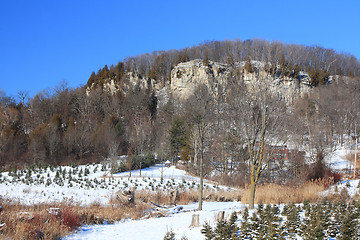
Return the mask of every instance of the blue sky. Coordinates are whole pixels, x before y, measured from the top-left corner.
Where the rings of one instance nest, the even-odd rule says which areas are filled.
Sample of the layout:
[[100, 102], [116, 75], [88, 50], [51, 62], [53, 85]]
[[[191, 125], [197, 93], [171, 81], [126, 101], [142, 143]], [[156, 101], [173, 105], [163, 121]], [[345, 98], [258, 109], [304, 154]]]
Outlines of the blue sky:
[[317, 45], [343, 52], [351, 53], [360, 59], [360, 0], [334, 1], [330, 0], [278, 1], [261, 0], [255, 1], [211, 1], [186, 0], [182, 1], [107, 1], [55, 0], [11, 1], [1, 0], [0, 15], [0, 88], [8, 95], [16, 97], [19, 91], [28, 91], [31, 97], [38, 92], [47, 88], [51, 89], [64, 80], [72, 87], [77, 87], [86, 83], [92, 71], [96, 71], [105, 65], [115, 64], [128, 56], [133, 56], [158, 50], [180, 49], [184, 47], [196, 45], [208, 40], [243, 39], [243, 40], [255, 38], [307, 45]]

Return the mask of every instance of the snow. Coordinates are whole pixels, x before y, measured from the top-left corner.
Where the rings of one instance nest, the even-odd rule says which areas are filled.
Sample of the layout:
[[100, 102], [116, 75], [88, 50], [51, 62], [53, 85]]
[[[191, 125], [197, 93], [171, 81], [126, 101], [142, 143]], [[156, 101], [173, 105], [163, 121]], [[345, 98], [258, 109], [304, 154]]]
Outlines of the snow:
[[236, 211], [240, 211], [246, 206], [238, 202], [204, 202], [203, 209], [202, 211], [194, 211], [199, 207], [197, 203], [186, 205], [182, 205], [184, 209], [179, 213], [170, 215], [169, 217], [155, 218], [140, 220], [129, 220], [109, 225], [101, 225], [85, 226], [78, 232], [63, 239], [73, 240], [88, 239], [88, 240], [99, 239], [99, 235], [103, 239], [120, 239], [125, 240], [142, 239], [155, 240], [162, 239], [168, 230], [172, 230], [176, 234], [176, 238], [179, 239], [185, 235], [189, 240], [196, 239], [204, 239], [204, 235], [201, 232], [201, 227], [190, 227], [192, 216], [194, 214], [199, 214], [200, 226], [202, 226], [206, 221], [213, 225], [216, 221], [217, 212], [221, 210], [225, 212], [225, 216], [229, 217], [232, 212]]
[[353, 168], [353, 162], [346, 160], [345, 156], [348, 154], [353, 153], [353, 151], [352, 150], [340, 149], [330, 153], [326, 156], [324, 160], [325, 162], [332, 170], [339, 171], [346, 169]]
[[[59, 167], [52, 171], [48, 168], [41, 171], [32, 171], [31, 176], [32, 182], [26, 183], [25, 172], [18, 177], [10, 176], [7, 171], [0, 174], [0, 197], [4, 199], [9, 198], [25, 204], [52, 203], [62, 201], [80, 202], [84, 204], [99, 203], [104, 205], [108, 204], [115, 192], [120, 189], [126, 189], [134, 186], [138, 189], [142, 189], [151, 191], [155, 188], [165, 191], [181, 187], [185, 190], [198, 187], [199, 178], [190, 175], [174, 166], [168, 167], [163, 167], [159, 164], [140, 171], [136, 170], [131, 172], [131, 178], [129, 172], [115, 174], [111, 177], [108, 169], [102, 169], [101, 163], [84, 166], [79, 166], [75, 168], [67, 167], [62, 167], [62, 171], [66, 170], [65, 178], [62, 186], [54, 182], [56, 171], [60, 171]], [[201, 231], [202, 225], [208, 221], [213, 227], [216, 222], [216, 216], [219, 211], [225, 211], [227, 218], [233, 211], [240, 212], [248, 205], [237, 202], [208, 202], [204, 201], [202, 211], [197, 211], [198, 203], [182, 205], [183, 209], [178, 212], [178, 208], [168, 209], [169, 216], [158, 218], [153, 218], [137, 220], [131, 220], [127, 219], [113, 224], [93, 225], [85, 225], [76, 232], [63, 239], [162, 239], [168, 230], [172, 230], [178, 239], [185, 235], [188, 239], [205, 239]], [[349, 150], [339, 149], [326, 156], [325, 163], [335, 171], [341, 171], [354, 165], [344, 157], [353, 151]], [[322, 194], [326, 195], [336, 191], [340, 192], [344, 187], [351, 197], [359, 193], [359, 180], [345, 180], [332, 187]], [[193, 214], [199, 214], [200, 226], [189, 228]], [[206, 187], [215, 190], [228, 188], [206, 180]], [[72, 174], [71, 187], [68, 175], [69, 171], [76, 170], [76, 174]], [[51, 183], [47, 185], [46, 180], [51, 178]], [[90, 172], [84, 177], [86, 168]], [[164, 183], [160, 182], [163, 175]], [[78, 176], [81, 170], [83, 176]]]
[[[224, 210], [227, 217], [234, 211], [239, 212], [243, 210], [247, 205], [237, 202], [227, 202], [223, 203], [217, 202], [204, 202], [203, 211], [196, 211], [197, 207], [197, 203], [182, 206], [184, 209], [179, 213], [172, 214], [168, 217], [146, 219], [140, 220], [129, 220], [109, 225], [85, 226], [77, 232], [64, 239], [98, 239], [100, 235], [104, 239], [162, 239], [168, 230], [172, 230], [176, 234], [176, 238], [179, 239], [185, 235], [189, 240], [196, 239], [204, 239], [204, 235], [201, 232], [201, 227], [196, 227], [190, 228], [191, 219], [193, 214], [199, 214], [200, 226], [207, 222], [214, 226], [216, 222], [216, 216], [219, 211]], [[344, 170], [353, 164], [344, 158], [350, 151], [341, 149], [334, 152], [326, 157], [325, 162], [328, 166], [335, 170]], [[350, 180], [348, 181], [343, 181], [332, 187], [322, 194], [334, 193], [336, 187], [339, 192], [341, 188], [346, 188], [351, 197], [359, 192], [358, 187], [360, 180]], [[179, 179], [186, 177], [186, 173], [173, 167], [168, 169], [164, 176]], [[159, 167], [149, 168], [147, 172], [142, 172], [142, 174], [148, 174], [152, 177], [159, 177]], [[281, 210], [284, 205], [279, 205]], [[302, 239], [301, 237], [297, 236], [297, 239]], [[139, 174], [138, 172], [133, 174]], [[123, 173], [125, 176], [127, 173]]]
[[[60, 185], [55, 182], [56, 171], [60, 171], [60, 167], [52, 170], [48, 169], [40, 171], [31, 172], [31, 184], [26, 177], [26, 172], [18, 174], [22, 176], [16, 177], [10, 176], [8, 172], [2, 173], [0, 179], [0, 197], [11, 199], [23, 204], [54, 203], [64, 201], [69, 201], [86, 205], [93, 203], [108, 204], [117, 190], [125, 190], [135, 186], [137, 190], [144, 190], [155, 191], [159, 189], [165, 191], [169, 191], [176, 188], [182, 190], [197, 189], [199, 182], [199, 178], [188, 175], [186, 171], [178, 169], [174, 166], [168, 167], [163, 167], [159, 164], [142, 170], [141, 175], [139, 170], [132, 171], [131, 176], [129, 172], [126, 172], [110, 175], [108, 170], [101, 170], [102, 164], [92, 164], [94, 165], [80, 166], [76, 168], [69, 167], [61, 167], [61, 171], [66, 171], [65, 178], [61, 177]], [[205, 180], [205, 189], [227, 189], [227, 187], [217, 185], [217, 183]], [[76, 174], [72, 174], [71, 181], [69, 179], [69, 171], [73, 171], [76, 169]], [[90, 172], [85, 177], [85, 168]], [[51, 178], [51, 184], [46, 184], [47, 180]], [[161, 184], [161, 172], [163, 172], [163, 181]], [[80, 171], [82, 171], [82, 176], [78, 176]]]
[[[161, 167], [161, 163], [154, 166], [144, 169], [141, 170], [141, 177], [156, 178], [160, 179], [161, 177], [161, 172], [163, 172], [163, 178], [166, 179], [182, 180], [199, 181], [199, 178], [197, 177], [190, 176], [186, 171], [179, 169], [174, 166], [166, 167]], [[136, 171], [132, 171], [131, 176], [134, 177], [140, 177], [140, 170], [134, 170]], [[124, 173], [119, 173], [114, 176], [121, 177], [129, 177], [129, 172], [122, 172]], [[209, 182], [210, 184], [210, 181], [206, 181]]]

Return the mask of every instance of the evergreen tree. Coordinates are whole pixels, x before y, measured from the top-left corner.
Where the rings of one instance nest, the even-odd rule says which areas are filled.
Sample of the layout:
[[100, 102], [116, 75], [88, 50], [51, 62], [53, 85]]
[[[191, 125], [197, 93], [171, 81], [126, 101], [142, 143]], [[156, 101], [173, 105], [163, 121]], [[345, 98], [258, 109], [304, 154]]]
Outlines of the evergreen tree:
[[353, 216], [351, 212], [345, 212], [347, 213], [343, 216], [341, 224], [339, 231], [339, 236], [338, 234], [337, 239], [342, 240], [350, 240], [355, 239], [356, 228], [356, 224], [354, 221], [354, 220]]
[[201, 228], [201, 233], [205, 235], [205, 240], [212, 240], [214, 237], [214, 233], [212, 229], [212, 228], [208, 222], [205, 222], [205, 223], [202, 229]]
[[185, 126], [185, 123], [183, 119], [179, 117], [177, 117], [173, 122], [170, 128], [169, 133], [170, 133], [169, 138], [170, 143], [172, 152], [175, 156], [179, 155], [179, 154], [181, 150], [186, 144], [186, 139], [188, 138], [188, 134], [187, 130]]
[[239, 228], [236, 223], [237, 219], [238, 221], [238, 217], [236, 213], [237, 212], [233, 212], [230, 217], [229, 222], [229, 226], [231, 234], [231, 239], [238, 239], [238, 236]]
[[214, 239], [217, 240], [225, 239], [229, 239], [231, 238], [231, 234], [230, 230], [226, 221], [222, 220], [223, 221], [218, 221], [215, 229], [214, 230]]
[[309, 72], [310, 81], [310, 85], [314, 87], [320, 86], [325, 84], [328, 82], [329, 78], [329, 73], [320, 69], [318, 69], [312, 68]]
[[299, 234], [299, 229], [301, 225], [299, 213], [300, 213], [300, 209], [293, 203], [291, 203], [285, 206], [282, 215], [286, 216], [287, 218], [283, 228], [284, 234], [288, 236], [289, 239], [295, 239], [295, 236], [298, 232]]
[[86, 85], [87, 87], [91, 87], [96, 81], [96, 77], [95, 72], [92, 72], [90, 76]]
[[250, 227], [251, 233], [250, 238], [252, 238], [259, 239], [260, 233], [264, 234], [265, 233], [261, 232], [262, 229], [260, 227], [260, 220], [256, 212], [253, 212], [251, 219], [250, 217], [251, 222]]
[[240, 228], [240, 239], [246, 239], [250, 238], [251, 234], [250, 224], [249, 219], [249, 213], [248, 208], [243, 209], [242, 220]]
[[236, 212], [233, 212], [228, 222], [223, 220], [217, 222], [217, 223], [215, 230], [214, 228], [213, 235], [211, 235], [211, 227], [209, 230], [209, 226], [205, 226], [204, 228], [204, 232], [208, 234], [206, 236], [210, 237], [210, 236], [214, 237], [215, 240], [220, 240], [225, 239], [234, 240], [238, 239], [237, 232], [238, 232], [238, 228], [236, 224], [237, 219], [237, 215]]
[[115, 72], [116, 76], [115, 80], [116, 82], [120, 82], [120, 81], [124, 75], [125, 73], [125, 67], [123, 62], [119, 62], [115, 68]]
[[164, 240], [176, 240], [175, 235], [175, 234], [172, 229], [171, 229], [167, 231], [163, 239]]
[[157, 95], [156, 97], [154, 90], [149, 97], [148, 107], [149, 113], [150, 111], [151, 120], [154, 120], [156, 117], [158, 101]]
[[302, 234], [304, 239], [307, 240], [311, 240], [324, 239], [325, 235], [324, 232], [324, 228], [320, 219], [320, 213], [321, 209], [318, 204], [313, 204], [315, 205], [311, 207], [311, 210], [308, 218], [304, 220], [304, 225], [305, 223], [303, 234]]

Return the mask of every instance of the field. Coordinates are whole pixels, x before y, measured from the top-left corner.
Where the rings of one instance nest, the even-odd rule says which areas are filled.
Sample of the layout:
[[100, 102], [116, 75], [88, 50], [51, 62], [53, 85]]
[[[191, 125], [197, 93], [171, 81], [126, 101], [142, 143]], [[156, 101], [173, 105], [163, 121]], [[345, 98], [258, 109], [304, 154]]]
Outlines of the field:
[[[219, 185], [215, 182], [206, 180], [204, 194], [205, 200], [203, 210], [197, 212], [199, 179], [174, 166], [168, 167], [163, 167], [159, 164], [141, 171], [137, 170], [131, 173], [127, 172], [110, 175], [109, 165], [104, 163], [78, 166], [66, 166], [19, 169], [1, 173], [0, 182], [1, 187], [0, 191], [2, 210], [0, 217], [2, 224], [6, 224], [3, 228], [0, 236], [9, 239], [31, 239], [41, 232], [48, 239], [162, 239], [166, 233], [174, 233], [177, 239], [204, 239], [205, 235], [200, 232], [206, 222], [211, 228], [216, 229], [218, 211], [225, 211], [225, 219], [229, 219], [232, 213], [236, 211], [238, 219], [235, 225], [239, 227], [236, 235], [241, 235], [241, 227], [244, 222], [244, 213], [247, 208], [248, 191]], [[283, 226], [288, 218], [283, 210], [291, 202], [300, 204], [297, 213], [300, 220], [298, 231], [291, 236], [303, 239], [299, 236], [305, 231], [300, 225], [310, 221], [310, 211], [304, 208], [304, 203], [309, 202], [314, 209], [325, 199], [329, 202], [338, 202], [342, 199], [356, 199], [359, 191], [359, 180], [345, 180], [326, 189], [323, 182], [310, 182], [302, 186], [295, 188], [280, 185], [270, 184], [259, 186], [257, 190], [256, 203], [275, 204], [279, 211], [279, 225]], [[339, 171], [351, 163], [346, 158], [347, 151], [337, 151], [326, 160], [328, 165]], [[117, 191], [123, 191], [131, 188], [136, 187], [135, 198], [135, 205], [124, 204], [118, 201], [115, 196]], [[180, 192], [175, 205], [171, 205], [171, 198], [169, 193], [176, 189]], [[199, 227], [189, 227], [194, 213], [199, 215]], [[262, 214], [258, 204], [255, 210], [249, 210], [249, 220], [253, 213], [259, 211], [258, 216]], [[251, 235], [259, 237], [257, 232], [252, 230]], [[291, 235], [285, 234], [283, 228], [282, 232], [287, 239]], [[249, 226], [257, 222], [254, 217]], [[307, 210], [309, 217], [305, 217]], [[153, 203], [161, 205], [156, 207]]]

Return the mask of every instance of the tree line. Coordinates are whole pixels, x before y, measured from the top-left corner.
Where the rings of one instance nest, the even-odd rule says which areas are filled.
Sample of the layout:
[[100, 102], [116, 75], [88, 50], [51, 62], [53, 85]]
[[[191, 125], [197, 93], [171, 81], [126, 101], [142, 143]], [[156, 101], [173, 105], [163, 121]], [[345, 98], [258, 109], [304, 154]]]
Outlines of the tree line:
[[327, 49], [320, 46], [307, 46], [295, 44], [287, 44], [277, 41], [270, 41], [258, 39], [243, 40], [237, 39], [236, 40], [214, 41], [208, 41], [198, 45], [179, 50], [157, 51], [132, 57], [128, 57], [118, 63], [117, 65], [105, 66], [97, 71], [92, 73], [87, 84], [90, 88], [94, 83], [95, 86], [104, 84], [106, 80], [114, 76], [115, 82], [119, 82], [125, 77], [125, 73], [130, 73], [134, 76], [153, 79], [164, 85], [171, 82], [170, 73], [174, 66], [180, 63], [196, 59], [203, 59], [221, 63], [225, 63], [232, 65], [237, 62], [252, 60], [259, 61], [270, 64], [267, 69], [271, 71], [270, 66], [275, 66], [280, 65], [282, 71], [286, 74], [290, 74], [294, 72], [304, 71], [310, 73], [315, 78], [314, 87], [320, 84], [329, 75], [360, 76], [360, 62], [355, 56], [348, 53], [339, 53], [332, 49]]

